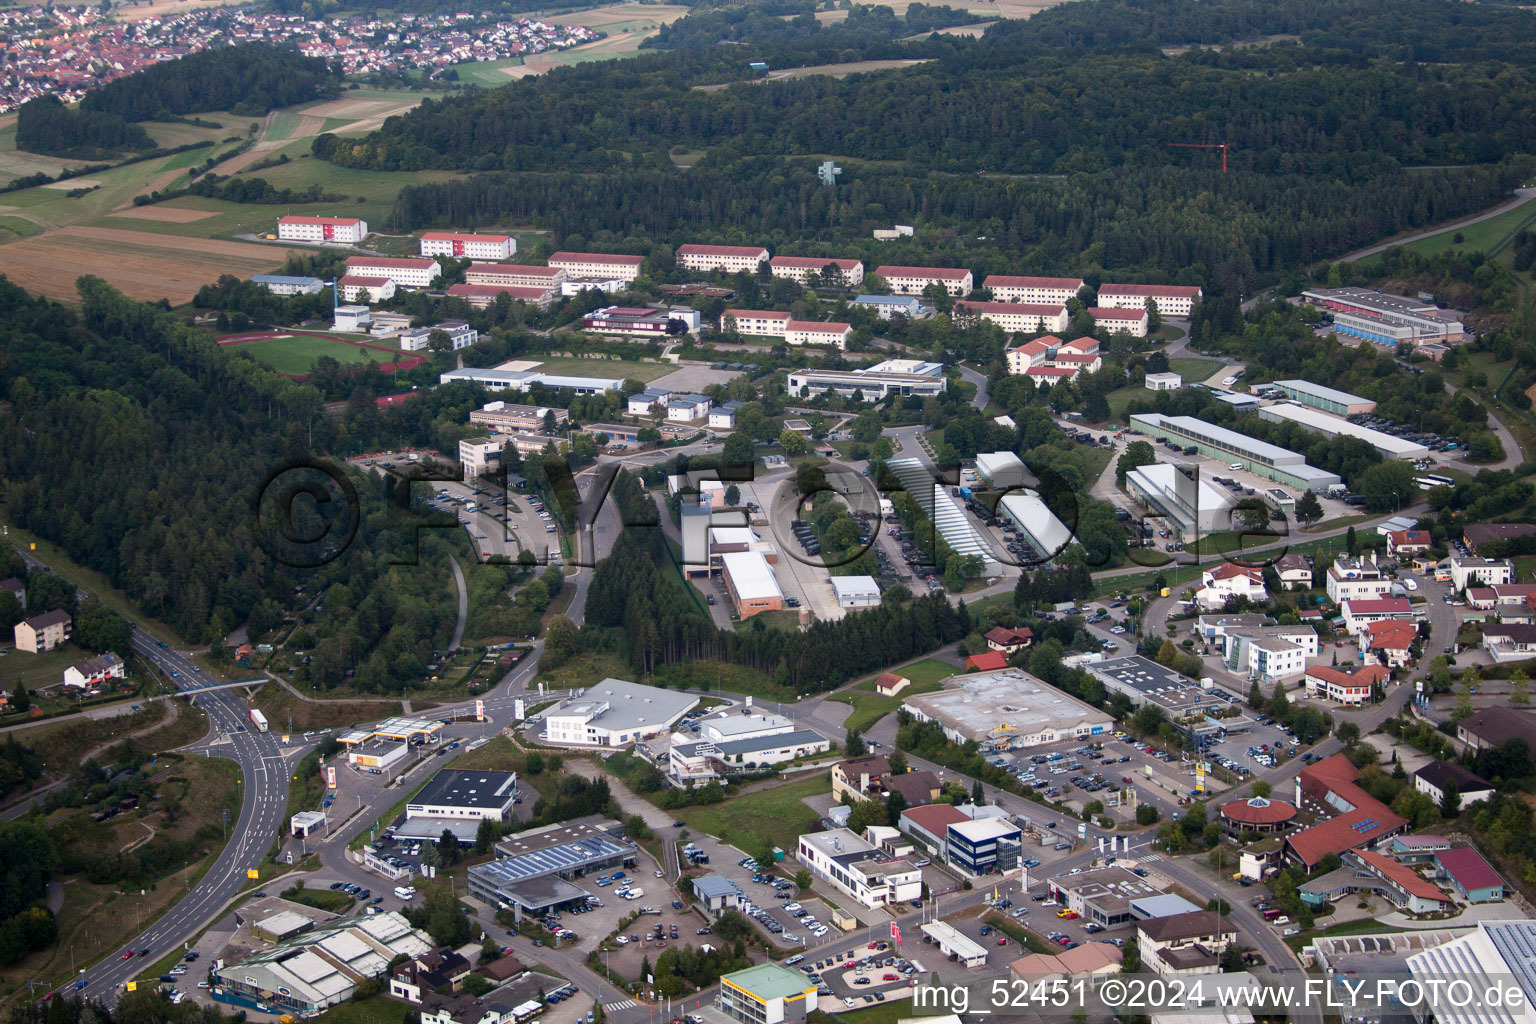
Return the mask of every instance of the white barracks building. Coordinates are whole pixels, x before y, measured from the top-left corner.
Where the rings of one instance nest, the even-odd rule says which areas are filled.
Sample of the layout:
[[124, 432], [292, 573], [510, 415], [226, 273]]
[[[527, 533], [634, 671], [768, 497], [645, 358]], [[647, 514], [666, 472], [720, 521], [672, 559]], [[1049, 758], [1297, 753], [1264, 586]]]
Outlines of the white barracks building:
[[427, 258], [393, 258], [369, 256], [356, 256], [346, 259], [347, 276], [366, 278], [388, 278], [398, 287], [423, 288], [430, 286], [441, 275], [441, 267], [435, 260]]
[[756, 272], [759, 264], [769, 258], [769, 251], [760, 246], [736, 246], [693, 244], [686, 244], [679, 247], [676, 252], [677, 263], [687, 269], [699, 271], [741, 272]]
[[616, 279], [631, 283], [640, 275], [643, 257], [618, 254], [567, 252], [552, 253], [547, 263], [550, 267], [563, 269], [571, 279]]
[[1188, 317], [1192, 312], [1193, 304], [1203, 298], [1202, 288], [1195, 286], [1118, 284], [1104, 283], [1098, 291], [1098, 307], [1110, 309], [1145, 309], [1149, 299], [1155, 301], [1159, 315], [1182, 317]]
[[557, 267], [503, 263], [476, 263], [465, 269], [465, 281], [471, 285], [482, 285], [553, 288], [558, 287], [566, 278], [566, 271]]
[[497, 260], [508, 259], [518, 251], [515, 239], [508, 235], [469, 234], [448, 232], [425, 232], [420, 239], [420, 254], [427, 257], [448, 256], [456, 259]]
[[969, 270], [958, 268], [933, 268], [889, 265], [883, 265], [874, 270], [876, 275], [886, 280], [895, 294], [920, 294], [931, 284], [941, 285], [952, 296], [967, 296], [974, 288], [973, 274]]
[[989, 275], [984, 281], [984, 287], [990, 290], [995, 301], [1006, 303], [1019, 303], [1063, 305], [1076, 296], [1085, 283], [1081, 278], [1033, 277], [1024, 276]]
[[993, 302], [966, 302], [956, 303], [955, 310], [957, 315], [974, 317], [993, 324], [1009, 333], [1065, 332], [1070, 324], [1067, 306], [1060, 304], [1041, 304], [991, 301]]
[[300, 216], [282, 216], [277, 223], [277, 232], [279, 239], [296, 241], [354, 243], [361, 242], [368, 234], [367, 222], [360, 218], [350, 217], [336, 218]]
[[848, 287], [858, 286], [864, 276], [864, 266], [861, 260], [853, 259], [810, 257], [775, 256], [770, 261], [770, 270], [773, 277], [790, 279], [803, 283], [809, 280], [816, 283], [828, 265], [834, 266], [842, 284]]

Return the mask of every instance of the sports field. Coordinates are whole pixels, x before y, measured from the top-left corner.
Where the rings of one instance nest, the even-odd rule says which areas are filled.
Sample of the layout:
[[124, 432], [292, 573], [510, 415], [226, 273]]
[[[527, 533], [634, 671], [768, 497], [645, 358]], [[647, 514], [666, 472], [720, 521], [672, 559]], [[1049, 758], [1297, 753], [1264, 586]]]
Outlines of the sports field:
[[398, 358], [401, 369], [408, 369], [424, 361], [423, 357], [413, 354], [403, 354], [385, 344], [317, 333], [279, 333], [250, 333], [219, 338], [220, 346], [236, 348], [281, 374], [301, 378], [309, 374], [320, 357], [329, 356], [343, 365], [361, 365], [374, 362], [387, 371]]

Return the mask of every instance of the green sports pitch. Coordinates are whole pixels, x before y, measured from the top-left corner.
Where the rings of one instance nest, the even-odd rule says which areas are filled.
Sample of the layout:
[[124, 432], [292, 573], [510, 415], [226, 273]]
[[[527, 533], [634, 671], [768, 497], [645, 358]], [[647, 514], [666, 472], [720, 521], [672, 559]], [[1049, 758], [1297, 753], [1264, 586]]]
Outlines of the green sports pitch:
[[329, 356], [342, 365], [365, 364], [373, 361], [385, 366], [400, 357], [400, 353], [371, 348], [323, 335], [293, 335], [284, 336], [244, 335], [220, 339], [220, 344], [248, 355], [279, 373], [296, 376], [309, 375], [319, 357]]

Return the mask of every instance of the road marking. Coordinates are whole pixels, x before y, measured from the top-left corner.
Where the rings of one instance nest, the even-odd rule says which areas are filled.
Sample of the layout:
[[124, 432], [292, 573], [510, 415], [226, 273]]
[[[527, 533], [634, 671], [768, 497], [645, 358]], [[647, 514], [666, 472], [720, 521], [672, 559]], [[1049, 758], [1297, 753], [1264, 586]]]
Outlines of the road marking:
[[635, 1000], [626, 1000], [622, 1001], [603, 1005], [605, 1013], [636, 1007], [640, 1005]]

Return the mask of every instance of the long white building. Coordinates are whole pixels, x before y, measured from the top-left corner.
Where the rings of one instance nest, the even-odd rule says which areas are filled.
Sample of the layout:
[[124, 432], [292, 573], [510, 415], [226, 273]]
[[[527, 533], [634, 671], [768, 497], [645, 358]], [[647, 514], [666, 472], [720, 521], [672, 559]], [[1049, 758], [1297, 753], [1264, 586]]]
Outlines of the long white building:
[[418, 288], [428, 287], [441, 276], [441, 266], [432, 258], [396, 258], [369, 256], [354, 256], [348, 258], [345, 265], [348, 276], [390, 279], [397, 287]]
[[723, 272], [728, 273], [743, 272], [756, 273], [759, 264], [770, 259], [768, 250], [760, 246], [739, 246], [696, 244], [684, 244], [676, 250], [677, 263], [687, 269], [706, 272]]
[[948, 390], [942, 364], [915, 360], [891, 359], [870, 367], [854, 370], [799, 369], [788, 372], [786, 386], [790, 395], [797, 397], [812, 397], [832, 389], [848, 399], [860, 393], [866, 401], [877, 401], [890, 395], [913, 396], [936, 395]]
[[983, 302], [968, 302], [956, 303], [955, 312], [957, 318], [973, 317], [995, 325], [1008, 333], [1034, 333], [1042, 331], [1061, 332], [1066, 330], [1070, 321], [1066, 306], [1061, 304], [1020, 303], [995, 301]]
[[564, 270], [571, 279], [618, 279], [627, 283], [635, 280], [640, 274], [644, 257], [619, 254], [572, 252], [563, 251], [552, 254], [547, 262], [549, 266]]
[[905, 903], [922, 895], [922, 871], [907, 860], [889, 858], [878, 848], [847, 829], [835, 829], [831, 831], [801, 834], [795, 856], [815, 877], [827, 882], [868, 909]]
[[739, 334], [750, 336], [784, 338], [791, 319], [790, 313], [777, 311], [731, 308], [724, 310], [721, 323], [722, 329], [729, 330], [733, 328]]
[[465, 269], [465, 282], [471, 285], [490, 285], [555, 288], [565, 281], [567, 275], [563, 269], [557, 267], [503, 263], [476, 263]]
[[1063, 305], [1077, 296], [1085, 283], [1082, 278], [1040, 277], [1001, 275], [990, 275], [984, 279], [983, 287], [991, 291], [994, 300], [1000, 302]]
[[1129, 417], [1132, 428], [1155, 439], [1168, 439], [1178, 444], [1194, 446], [1201, 454], [1231, 463], [1241, 463], [1243, 468], [1283, 484], [1320, 493], [1327, 487], [1341, 482], [1338, 475], [1309, 465], [1301, 454], [1193, 417], [1164, 415], [1157, 413], [1138, 413]]
[[360, 243], [368, 234], [368, 226], [364, 219], [353, 217], [319, 217], [291, 215], [280, 217], [277, 222], [278, 239], [313, 242]]
[[1202, 288], [1195, 286], [1118, 284], [1104, 283], [1098, 290], [1098, 305], [1102, 308], [1131, 309], [1146, 309], [1149, 301], [1155, 302], [1159, 314], [1165, 316], [1189, 317], [1194, 304], [1203, 298]]
[[1162, 517], [1178, 539], [1186, 543], [1213, 533], [1230, 531], [1232, 527], [1232, 510], [1234, 503], [1225, 493], [1199, 479], [1192, 479], [1171, 465], [1160, 463], [1137, 468], [1128, 473], [1126, 479], [1127, 489], [1147, 506], [1152, 515]]
[[837, 258], [781, 256], [774, 256], [769, 262], [772, 277], [789, 279], [804, 283], [818, 284], [828, 265], [834, 267], [838, 282], [847, 287], [855, 287], [862, 281], [865, 272], [862, 260]]
[[509, 390], [525, 391], [535, 384], [542, 384], [548, 387], [574, 390], [577, 394], [589, 394], [620, 390], [624, 382], [619, 379], [571, 376], [528, 371], [514, 371], [478, 368], [466, 368], [447, 371], [440, 374], [440, 384], [446, 384], [461, 380], [473, 381], [491, 390]]
[[544, 713], [545, 740], [553, 744], [605, 748], [620, 748], [636, 741], [665, 733], [700, 701], [688, 693], [647, 686], [613, 678], [606, 678], [577, 697], [561, 702]]
[[516, 239], [509, 235], [463, 233], [442, 231], [430, 231], [421, 235], [419, 253], [424, 256], [447, 256], [457, 259], [507, 260], [517, 252]]
[[1358, 438], [1372, 445], [1384, 458], [1413, 461], [1428, 457], [1431, 452], [1427, 446], [1355, 423], [1307, 406], [1286, 402], [1278, 402], [1259, 409], [1260, 418], [1274, 422], [1291, 422], [1311, 431], [1330, 437], [1347, 436]]
[[966, 268], [938, 268], [889, 265], [882, 265], [873, 272], [886, 281], [895, 294], [910, 294], [919, 295], [930, 285], [936, 284], [942, 287], [952, 296], [966, 296], [974, 289], [973, 274]]

